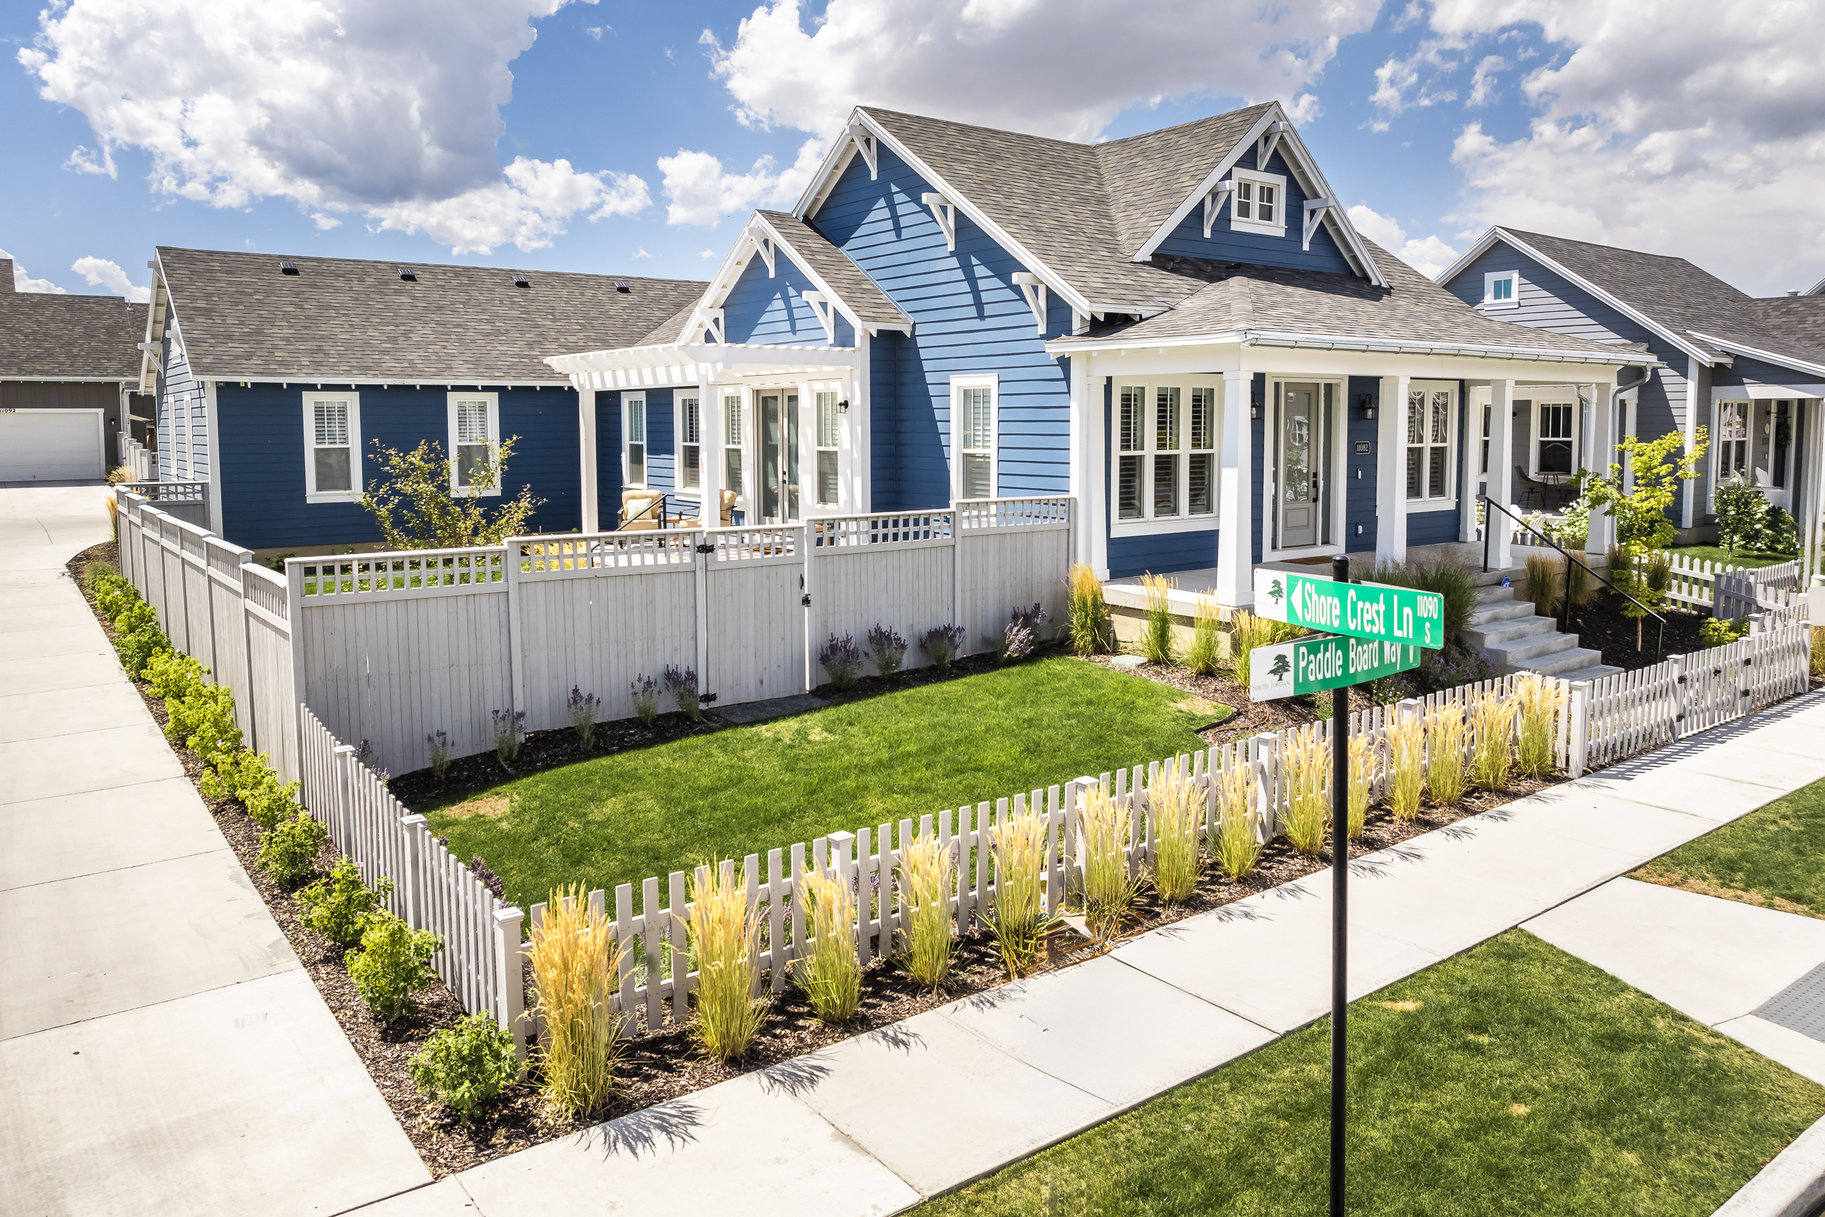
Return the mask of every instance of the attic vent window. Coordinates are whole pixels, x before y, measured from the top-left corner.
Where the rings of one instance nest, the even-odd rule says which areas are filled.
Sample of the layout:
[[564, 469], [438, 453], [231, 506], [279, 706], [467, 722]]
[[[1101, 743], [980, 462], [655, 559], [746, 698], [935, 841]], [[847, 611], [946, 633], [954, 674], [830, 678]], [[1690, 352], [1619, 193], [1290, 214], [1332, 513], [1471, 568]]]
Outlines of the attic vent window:
[[527, 276], [523, 274], [516, 274], [513, 278], [514, 285], [519, 288], [529, 288], [530, 284]]
[[400, 280], [408, 282], [416, 282], [417, 278], [415, 270], [408, 267], [398, 267], [397, 272]]
[[616, 292], [625, 294], [631, 292], [631, 287], [628, 282], [620, 280], [615, 280], [614, 285]]
[[295, 276], [299, 274], [299, 270], [296, 263], [291, 261], [281, 261], [279, 267], [282, 274]]
[[1233, 173], [1234, 191], [1231, 203], [1232, 213], [1232, 229], [1276, 236], [1285, 234], [1285, 201], [1286, 180], [1285, 176], [1238, 169]]

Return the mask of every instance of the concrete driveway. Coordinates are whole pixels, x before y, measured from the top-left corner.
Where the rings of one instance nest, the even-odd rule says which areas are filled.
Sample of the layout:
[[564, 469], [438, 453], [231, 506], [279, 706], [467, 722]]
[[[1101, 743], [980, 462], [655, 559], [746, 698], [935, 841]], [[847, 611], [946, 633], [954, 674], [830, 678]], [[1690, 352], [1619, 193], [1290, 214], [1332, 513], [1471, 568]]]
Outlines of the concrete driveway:
[[63, 567], [70, 556], [108, 536], [104, 487], [0, 485], [0, 947], [0, 1214], [206, 1213], [330, 1214], [424, 1184], [427, 1171], [191, 786]]

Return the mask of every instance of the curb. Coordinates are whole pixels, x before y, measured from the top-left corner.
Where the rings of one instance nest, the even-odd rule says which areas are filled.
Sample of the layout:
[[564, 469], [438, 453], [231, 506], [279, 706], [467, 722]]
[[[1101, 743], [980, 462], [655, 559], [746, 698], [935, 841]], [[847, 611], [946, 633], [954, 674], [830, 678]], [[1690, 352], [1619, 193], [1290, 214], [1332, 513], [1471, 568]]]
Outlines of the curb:
[[1825, 1198], [1825, 1118], [1822, 1118], [1793, 1141], [1714, 1213], [1714, 1217], [1809, 1217]]

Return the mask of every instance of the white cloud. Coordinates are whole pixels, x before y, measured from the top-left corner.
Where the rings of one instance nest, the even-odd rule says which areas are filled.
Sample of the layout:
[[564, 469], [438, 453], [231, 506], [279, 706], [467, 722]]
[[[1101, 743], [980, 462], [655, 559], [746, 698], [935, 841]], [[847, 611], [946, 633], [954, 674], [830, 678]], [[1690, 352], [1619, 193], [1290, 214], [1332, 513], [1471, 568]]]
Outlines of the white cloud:
[[707, 260], [713, 258], [715, 255], [715, 250], [706, 248], [700, 251], [700, 258]]
[[770, 0], [745, 17], [728, 45], [706, 30], [713, 68], [733, 94], [739, 119], [755, 127], [791, 127], [829, 138], [857, 102], [1072, 139], [1093, 139], [1119, 113], [1135, 103], [1194, 96], [1288, 98], [1312, 84], [1335, 54], [1339, 38], [1370, 28], [1380, 0], [1285, 0], [1266, 6], [1255, 0], [1178, 0], [1142, 5], [1109, 4], [1104, 0], [832, 0], [815, 17], [802, 13], [799, 0]]
[[1452, 153], [1469, 189], [1458, 219], [1476, 227], [1495, 222], [1685, 257], [1751, 291], [1772, 293], [1814, 281], [1825, 268], [1825, 147], [1825, 78], [1817, 70], [1817, 48], [1825, 43], [1825, 6], [1801, 0], [1438, 0], [1430, 13], [1431, 32], [1439, 38], [1499, 46], [1514, 62], [1540, 61], [1518, 84], [1533, 117], [1524, 135], [1504, 140], [1474, 122], [1460, 131]]
[[814, 137], [803, 142], [793, 164], [780, 170], [771, 157], [761, 157], [746, 174], [726, 171], [719, 158], [707, 152], [682, 149], [673, 156], [660, 158], [657, 164], [663, 176], [662, 188], [668, 202], [667, 221], [671, 224], [714, 225], [723, 217], [757, 208], [785, 208], [794, 203], [821, 162], [826, 148], [822, 140]]
[[650, 252], [643, 247], [637, 248], [632, 257], [635, 260], [650, 259], [652, 256]]
[[516, 160], [503, 171], [495, 158], [514, 81], [509, 65], [536, 39], [534, 25], [572, 0], [314, 0], [277, 4], [258, 0], [59, 0], [42, 11], [37, 37], [17, 55], [46, 99], [76, 109], [89, 123], [98, 145], [72, 151], [71, 169], [115, 175], [121, 150], [144, 150], [156, 193], [222, 207], [244, 207], [264, 198], [288, 199], [322, 225], [339, 213], [360, 212], [380, 227], [425, 231], [459, 251], [545, 244], [580, 212], [600, 215], [611, 201], [645, 196], [623, 175], [581, 172], [562, 161]]
[[1457, 53], [1463, 48], [1453, 40], [1435, 38], [1423, 41], [1414, 53], [1406, 57], [1392, 56], [1373, 72], [1377, 86], [1369, 98], [1385, 117], [1374, 129], [1387, 130], [1385, 115], [1399, 113], [1409, 108], [1424, 108], [1455, 101], [1459, 98], [1456, 90], [1436, 83], [1441, 74], [1458, 66]]
[[1395, 219], [1382, 215], [1362, 203], [1348, 208], [1348, 215], [1353, 226], [1364, 236], [1393, 253], [1403, 261], [1428, 277], [1434, 276], [1456, 260], [1458, 252], [1436, 235], [1419, 238], [1408, 238], [1403, 227]]
[[1470, 94], [1465, 104], [1470, 107], [1478, 107], [1490, 104], [1497, 100], [1497, 75], [1511, 65], [1501, 55], [1487, 55], [1477, 65], [1474, 72]]
[[[59, 294], [66, 294], [65, 289], [46, 279], [31, 277], [15, 259], [13, 263], [13, 290], [20, 292]], [[13, 257], [6, 250], [0, 248], [0, 259], [9, 259]]]
[[71, 269], [91, 285], [102, 287], [111, 294], [125, 297], [129, 301], [144, 303], [150, 301], [150, 287], [134, 284], [123, 268], [113, 261], [94, 256], [84, 256], [73, 263]]

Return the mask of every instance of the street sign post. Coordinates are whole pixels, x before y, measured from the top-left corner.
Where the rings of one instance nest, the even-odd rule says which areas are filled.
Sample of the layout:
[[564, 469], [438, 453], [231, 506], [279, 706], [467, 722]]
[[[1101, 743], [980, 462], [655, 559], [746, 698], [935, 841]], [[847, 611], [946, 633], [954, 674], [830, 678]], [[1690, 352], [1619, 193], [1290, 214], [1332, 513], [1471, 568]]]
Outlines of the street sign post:
[[1338, 828], [1347, 822], [1349, 718], [1349, 686], [1419, 666], [1419, 650], [1443, 648], [1443, 598], [1439, 594], [1388, 585], [1350, 583], [1348, 558], [1337, 556], [1329, 578], [1258, 567], [1254, 574], [1254, 613], [1325, 632], [1319, 636], [1255, 650], [1250, 657], [1250, 695], [1255, 701], [1332, 690], [1332, 808], [1333, 944], [1330, 1127], [1330, 1211], [1333, 1217], [1345, 1217], [1345, 1139], [1347, 1064], [1347, 913], [1348, 833]]
[[1257, 567], [1254, 573], [1254, 610], [1258, 615], [1325, 632], [1376, 641], [1395, 642], [1431, 649], [1443, 647], [1443, 597], [1436, 593], [1383, 584], [1361, 583]]

